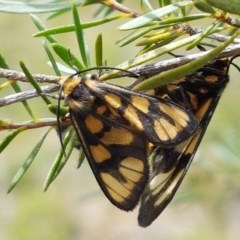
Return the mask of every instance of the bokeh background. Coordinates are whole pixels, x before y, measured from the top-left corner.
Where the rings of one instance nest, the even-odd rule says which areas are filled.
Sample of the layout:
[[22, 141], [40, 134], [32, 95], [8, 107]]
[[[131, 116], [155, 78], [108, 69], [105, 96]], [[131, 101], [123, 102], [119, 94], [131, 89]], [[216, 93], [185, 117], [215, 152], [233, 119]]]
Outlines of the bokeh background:
[[[230, 75], [230, 82], [222, 97], [190, 169], [174, 200], [151, 226], [145, 229], [138, 227], [137, 222], [137, 210], [127, 213], [115, 208], [104, 196], [96, 182], [86, 160], [80, 169], [76, 169], [78, 153], [75, 152], [59, 176], [47, 192], [43, 192], [43, 184], [57, 153], [61, 146], [57, 135], [53, 130], [47, 138], [39, 155], [23, 179], [11, 193], [7, 195], [7, 189], [13, 176], [44, 132], [44, 129], [27, 131], [19, 135], [0, 156], [0, 239], [9, 240], [43, 239], [60, 240], [102, 240], [134, 239], [143, 240], [200, 240], [204, 239], [217, 240], [238, 240], [240, 223], [240, 117], [239, 109], [240, 99], [240, 72], [231, 66]], [[47, 64], [47, 57], [42, 46], [42, 39], [30, 37], [37, 31], [29, 16], [0, 13], [0, 52], [6, 59], [11, 69], [20, 70], [19, 60], [23, 60], [32, 73], [54, 74], [52, 70]], [[120, 49], [114, 42], [126, 33], [111, 31], [123, 21], [121, 21], [92, 29], [86, 30], [87, 38], [94, 66], [94, 41], [99, 33], [103, 33], [104, 54], [109, 66], [114, 66], [134, 56], [138, 52], [134, 44]], [[0, 109], [0, 119], [8, 119], [14, 122], [20, 122], [30, 119], [22, 105], [18, 103]], [[39, 98], [28, 101], [37, 117], [54, 117], [46, 110], [46, 106]], [[60, 17], [46, 22], [45, 15], [38, 15], [48, 27], [52, 27], [72, 23], [72, 15], [67, 13]], [[74, 33], [55, 36], [76, 54], [78, 50]], [[84, 22], [92, 19], [93, 7], [88, 7], [79, 11]], [[10, 87], [0, 92], [0, 98], [14, 92]], [[0, 141], [6, 136], [7, 132], [0, 132]], [[20, 83], [23, 89], [29, 88], [28, 84]], [[203, 23], [195, 22], [196, 26]], [[0, 83], [5, 81], [1, 78]]]

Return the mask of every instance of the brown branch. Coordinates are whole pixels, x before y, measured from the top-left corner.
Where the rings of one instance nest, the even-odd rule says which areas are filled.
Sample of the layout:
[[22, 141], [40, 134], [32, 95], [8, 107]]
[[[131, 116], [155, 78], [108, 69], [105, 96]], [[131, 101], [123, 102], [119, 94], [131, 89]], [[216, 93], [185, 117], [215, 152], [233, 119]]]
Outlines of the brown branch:
[[[1, 68], [0, 69], [0, 76], [1, 78], [5, 78], [9, 80], [15, 80], [23, 82], [29, 82], [29, 81], [23, 72]], [[36, 80], [37, 82], [42, 83], [53, 83], [58, 84], [60, 79], [60, 77], [48, 75], [38, 74], [33, 74], [33, 76]]]
[[[25, 130], [33, 129], [45, 127], [51, 127], [49, 126], [55, 127], [57, 126], [57, 122], [56, 118], [43, 118], [45, 119], [40, 119], [36, 122], [30, 121], [19, 123], [15, 123], [1, 122], [0, 127], [0, 131], [7, 130], [12, 130], [22, 128]], [[70, 125], [71, 121], [70, 118], [66, 117], [61, 122], [61, 127]]]
[[[30, 99], [36, 97], [40, 96], [39, 91], [38, 93], [35, 89], [31, 89], [31, 90], [24, 91], [20, 93], [13, 94], [0, 99], [0, 107], [6, 106], [17, 102], [22, 102], [22, 101]], [[42, 91], [42, 94], [46, 94], [58, 91], [60, 87], [60, 85], [57, 85], [53, 84], [55, 85], [50, 85], [41, 87]]]

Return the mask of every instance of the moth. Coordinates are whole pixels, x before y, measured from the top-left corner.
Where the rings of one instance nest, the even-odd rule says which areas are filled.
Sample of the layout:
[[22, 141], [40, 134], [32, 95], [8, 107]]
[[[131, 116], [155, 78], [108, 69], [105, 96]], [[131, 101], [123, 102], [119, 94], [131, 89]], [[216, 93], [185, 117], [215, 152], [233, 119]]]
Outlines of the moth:
[[189, 110], [194, 114], [198, 122], [198, 130], [188, 138], [175, 146], [168, 148], [164, 148], [160, 146], [154, 146], [150, 159], [150, 177], [141, 197], [138, 219], [139, 225], [143, 227], [149, 226], [161, 213], [173, 198], [190, 166], [201, 141], [222, 94], [229, 80], [228, 71], [229, 65], [229, 61], [226, 57], [221, 59], [218, 59], [208, 64], [193, 74], [165, 86], [152, 90], [151, 94], [158, 96], [161, 98], [167, 98]]
[[168, 99], [158, 98], [145, 93], [138, 93], [126, 88], [100, 81], [97, 75], [92, 75], [80, 76], [74, 75], [61, 80], [61, 85], [69, 110], [70, 117], [83, 150], [99, 185], [106, 196], [113, 204], [119, 208], [127, 211], [133, 209], [136, 205], [148, 180], [149, 173], [148, 156], [150, 143], [156, 146], [167, 147], [174, 146], [187, 138], [195, 132], [198, 124], [193, 113], [180, 105], [175, 103]]

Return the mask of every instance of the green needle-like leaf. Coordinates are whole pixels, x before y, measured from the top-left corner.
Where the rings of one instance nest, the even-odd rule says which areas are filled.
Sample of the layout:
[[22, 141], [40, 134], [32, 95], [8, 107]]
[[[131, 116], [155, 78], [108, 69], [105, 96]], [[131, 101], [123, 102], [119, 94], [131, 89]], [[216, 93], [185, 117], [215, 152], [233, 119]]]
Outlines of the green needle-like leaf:
[[[25, 101], [22, 101], [22, 103], [25, 109], [28, 113], [32, 119], [35, 119], [34, 115], [30, 107], [30, 106], [27, 101], [23, 100]], [[18, 83], [16, 81], [12, 81], [11, 84], [12, 87], [16, 93], [18, 93], [22, 92], [22, 90]], [[9, 69], [9, 68], [6, 61], [5, 61], [4, 57], [0, 54], [0, 67], [7, 69]]]
[[58, 154], [49, 172], [44, 185], [44, 191], [46, 191], [50, 185], [58, 175], [70, 156], [72, 151], [74, 147], [71, 140], [73, 136], [74, 133], [75, 135], [73, 128], [70, 128], [67, 132], [63, 142], [63, 148]]
[[86, 42], [82, 26], [78, 13], [75, 3], [74, 5], [73, 3], [72, 7], [73, 19], [75, 26], [75, 30], [77, 39], [80, 52], [82, 59], [84, 63], [85, 67], [89, 67], [90, 63], [89, 52], [87, 42]]
[[54, 57], [51, 52], [47, 44], [46, 43], [45, 41], [43, 44], [43, 46], [46, 52], [50, 62], [57, 76], [61, 76], [61, 73], [59, 69], [58, 68], [57, 62], [56, 62]]
[[[18, 134], [25, 130], [25, 127], [20, 127], [22, 128], [19, 128], [15, 130], [10, 132], [5, 139], [0, 142], [0, 153], [5, 149]], [[0, 130], [1, 128], [1, 124], [5, 124], [4, 123], [3, 121], [0, 121]]]
[[[46, 27], [41, 21], [38, 17], [32, 14], [30, 15], [33, 22], [38, 29], [40, 32], [41, 30], [41, 32], [46, 30]], [[58, 41], [52, 36], [50, 35], [45, 35], [45, 37], [50, 43], [54, 43]]]
[[[75, 25], [63, 25], [65, 26], [60, 26], [48, 29], [43, 30], [39, 29], [41, 31], [33, 35], [34, 37], [38, 37], [51, 35], [60, 34], [64, 33], [71, 32], [75, 31]], [[106, 23], [114, 21], [118, 19], [128, 18], [129, 16], [129, 14], [120, 14], [118, 15], [117, 15], [102, 19], [94, 21], [83, 23], [81, 23], [82, 30], [83, 29], [85, 29], [94, 27], [105, 24]]]
[[95, 45], [95, 56], [96, 66], [103, 66], [103, 51], [102, 38], [102, 34], [99, 34], [96, 40]]
[[81, 70], [85, 69], [84, 64], [78, 60], [78, 59], [75, 55], [70, 52], [70, 50], [63, 46], [63, 45], [55, 43], [56, 44], [52, 44], [52, 47], [56, 54], [68, 65], [72, 68], [75, 66], [77, 69]]
[[12, 190], [22, 178], [33, 162], [42, 146], [43, 143], [46, 137], [52, 128], [49, 128], [45, 134], [44, 134], [40, 140], [35, 146], [32, 150], [31, 152], [23, 164], [19, 169], [15, 175], [14, 176], [12, 180], [8, 189], [8, 193], [12, 191]]
[[[31, 83], [38, 93], [42, 93], [42, 91], [38, 83], [37, 82], [28, 70], [25, 64], [21, 61], [20, 60], [20, 65], [24, 73], [28, 79], [30, 83]], [[43, 94], [41, 94], [41, 96], [44, 101], [47, 105], [51, 104], [51, 101]]]

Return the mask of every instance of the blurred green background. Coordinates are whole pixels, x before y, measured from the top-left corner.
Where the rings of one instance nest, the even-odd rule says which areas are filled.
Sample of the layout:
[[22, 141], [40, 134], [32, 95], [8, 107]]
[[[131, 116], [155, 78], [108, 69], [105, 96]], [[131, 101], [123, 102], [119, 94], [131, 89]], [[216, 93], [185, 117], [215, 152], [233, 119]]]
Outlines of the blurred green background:
[[[59, 176], [47, 192], [43, 192], [43, 184], [50, 168], [60, 147], [59, 138], [53, 130], [47, 138], [39, 155], [21, 182], [10, 194], [6, 193], [11, 179], [45, 130], [33, 130], [20, 134], [0, 156], [0, 239], [9, 240], [43, 239], [60, 240], [92, 239], [90, 240], [120, 240], [124, 239], [153, 240], [157, 239], [186, 240], [200, 240], [204, 239], [219, 240], [239, 240], [240, 214], [240, 115], [239, 111], [240, 97], [240, 73], [232, 66], [230, 73], [231, 79], [215, 113], [190, 169], [174, 200], [151, 226], [145, 229], [138, 227], [137, 222], [137, 210], [127, 213], [120, 210], [111, 205], [100, 190], [86, 160], [80, 169], [76, 169], [77, 163], [77, 153], [76, 151]], [[28, 15], [16, 15], [0, 13], [0, 52], [4, 55], [12, 69], [19, 70], [18, 60], [23, 60], [32, 73], [54, 74], [46, 62], [47, 58], [42, 46], [42, 39], [30, 37], [37, 31]], [[87, 30], [87, 39], [92, 53], [96, 36], [102, 32], [105, 50], [103, 55], [108, 61], [108, 66], [114, 66], [136, 55], [137, 50], [133, 45], [119, 49], [115, 42], [123, 33], [116, 31], [115, 35], [106, 31], [123, 22], [119, 21], [110, 25]], [[0, 119], [10, 119], [14, 122], [21, 122], [29, 119], [23, 106], [19, 103], [0, 109]], [[46, 105], [38, 99], [28, 101], [38, 117], [53, 117], [46, 109]], [[72, 33], [56, 36], [63, 44], [67, 45], [73, 53], [77, 52], [76, 36]], [[72, 23], [72, 18], [69, 13], [63, 16], [46, 22], [48, 27]], [[82, 9], [84, 22], [92, 18], [91, 8]], [[0, 92], [0, 98], [14, 92], [10, 87]], [[6, 136], [6, 132], [0, 132], [0, 141]], [[28, 84], [22, 83], [21, 88], [28, 89]], [[44, 20], [44, 15], [38, 16]]]

